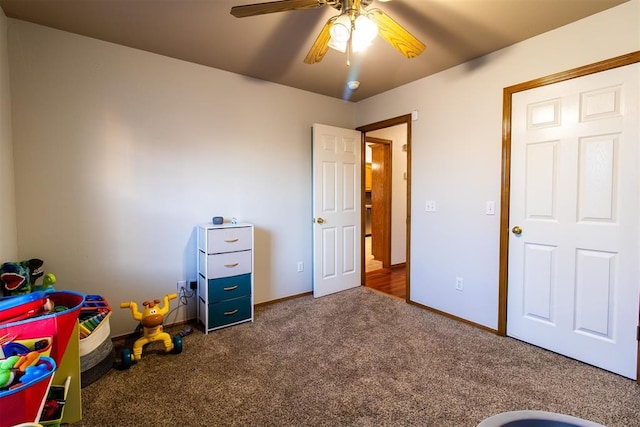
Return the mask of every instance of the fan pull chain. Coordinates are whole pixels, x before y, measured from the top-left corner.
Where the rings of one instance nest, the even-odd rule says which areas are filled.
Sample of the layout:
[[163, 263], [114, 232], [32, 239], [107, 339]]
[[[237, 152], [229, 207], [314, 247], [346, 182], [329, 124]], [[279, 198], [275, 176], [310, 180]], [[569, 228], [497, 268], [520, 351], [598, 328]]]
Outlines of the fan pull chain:
[[352, 51], [353, 38], [353, 34], [355, 29], [355, 23], [353, 19], [351, 19], [351, 30], [347, 44], [347, 49], [346, 51], [347, 59], [346, 63], [347, 67], [350, 67], [350, 59]]

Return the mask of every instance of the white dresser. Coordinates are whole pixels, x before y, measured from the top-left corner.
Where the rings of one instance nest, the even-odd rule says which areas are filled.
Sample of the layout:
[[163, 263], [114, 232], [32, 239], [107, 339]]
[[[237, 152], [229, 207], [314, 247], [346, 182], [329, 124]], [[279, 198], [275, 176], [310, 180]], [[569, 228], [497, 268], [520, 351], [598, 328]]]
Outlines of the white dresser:
[[248, 321], [253, 321], [253, 252], [254, 228], [252, 224], [239, 223], [218, 225], [206, 224], [198, 226], [198, 260], [197, 264], [198, 274], [198, 319], [204, 326], [205, 335], [210, 331]]

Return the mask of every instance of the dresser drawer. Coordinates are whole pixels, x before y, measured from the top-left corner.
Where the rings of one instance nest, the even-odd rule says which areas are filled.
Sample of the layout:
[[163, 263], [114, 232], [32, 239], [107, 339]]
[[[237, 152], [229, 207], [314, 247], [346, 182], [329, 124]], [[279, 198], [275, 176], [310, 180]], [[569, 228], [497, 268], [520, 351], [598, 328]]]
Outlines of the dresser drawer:
[[199, 233], [206, 233], [206, 240], [204, 235], [200, 235], [198, 240], [199, 250], [206, 252], [208, 254], [213, 254], [226, 252], [241, 251], [247, 250], [252, 248], [252, 227], [220, 227], [222, 228], [202, 229]]
[[202, 252], [199, 252], [201, 266], [206, 266], [207, 279], [212, 279], [246, 274], [252, 272], [252, 250], [235, 252], [211, 255], [207, 255]]
[[199, 276], [199, 291], [202, 296], [204, 293], [205, 289], [207, 289], [209, 302], [217, 302], [243, 296], [251, 295], [251, 274], [245, 274], [243, 275], [214, 279], [206, 279], [202, 276]]
[[211, 328], [218, 327], [242, 321], [251, 319], [251, 296], [247, 296], [210, 304], [207, 307], [209, 316], [208, 323], [208, 327]]

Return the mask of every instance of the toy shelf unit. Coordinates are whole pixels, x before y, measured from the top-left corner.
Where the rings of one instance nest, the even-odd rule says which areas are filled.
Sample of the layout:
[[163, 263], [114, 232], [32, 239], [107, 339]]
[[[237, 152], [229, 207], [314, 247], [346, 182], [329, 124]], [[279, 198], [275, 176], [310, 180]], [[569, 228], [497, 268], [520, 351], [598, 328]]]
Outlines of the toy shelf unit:
[[[60, 415], [60, 422], [71, 423], [81, 420], [81, 404], [79, 348], [78, 315], [85, 298], [83, 294], [69, 291], [39, 292], [13, 297], [0, 301], [0, 334], [5, 340], [1, 346], [2, 358], [17, 356], [40, 354], [36, 360], [52, 360], [51, 365], [55, 367], [53, 375], [45, 381], [24, 382], [27, 370], [20, 380], [23, 384], [15, 384], [8, 389], [0, 390], [0, 427], [11, 426], [21, 423], [39, 421], [51, 385], [66, 384], [66, 402], [64, 406], [64, 416]], [[38, 305], [43, 306], [53, 303], [54, 309], [50, 311], [37, 309]], [[37, 344], [31, 349], [32, 341]]]
[[253, 272], [254, 228], [252, 224], [245, 223], [225, 224], [220, 225], [206, 224], [198, 225], [198, 260], [197, 264], [198, 274], [198, 320], [203, 324], [205, 335], [210, 331], [248, 321], [253, 321], [254, 276]]

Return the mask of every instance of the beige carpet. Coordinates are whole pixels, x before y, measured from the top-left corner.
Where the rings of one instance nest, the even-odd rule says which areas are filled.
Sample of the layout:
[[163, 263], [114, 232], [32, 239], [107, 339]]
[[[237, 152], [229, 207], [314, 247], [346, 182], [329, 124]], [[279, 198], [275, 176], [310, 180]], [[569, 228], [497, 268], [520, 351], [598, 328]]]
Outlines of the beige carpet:
[[75, 425], [100, 426], [430, 426], [473, 427], [489, 416], [506, 411], [528, 409], [559, 412], [587, 419], [613, 427], [640, 426], [640, 388], [635, 382], [509, 338], [504, 338], [444, 317], [365, 288], [360, 287], [318, 299], [307, 296], [258, 308], [255, 321], [217, 331], [206, 336], [199, 332], [186, 336], [182, 355], [160, 354], [157, 349], [147, 348], [140, 362], [127, 371], [113, 370], [82, 391], [84, 421]]

